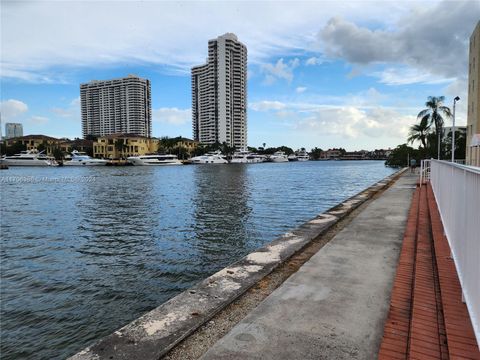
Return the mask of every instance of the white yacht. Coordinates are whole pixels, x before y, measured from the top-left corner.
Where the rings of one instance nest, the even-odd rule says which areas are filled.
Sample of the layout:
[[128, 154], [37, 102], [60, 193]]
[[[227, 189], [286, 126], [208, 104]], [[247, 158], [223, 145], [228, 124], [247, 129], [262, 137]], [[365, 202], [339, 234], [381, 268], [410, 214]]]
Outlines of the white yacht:
[[108, 162], [108, 160], [103, 159], [99, 159], [93, 158], [86, 154], [87, 153], [76, 151], [78, 150], [73, 150], [71, 154], [71, 159], [63, 163], [64, 166], [105, 166]]
[[275, 162], [288, 162], [288, 158], [286, 154], [282, 151], [278, 151], [276, 152], [270, 156], [270, 161]]
[[295, 154], [291, 154], [289, 155], [288, 155], [287, 159], [289, 160], [287, 161], [294, 162], [292, 161], [297, 161], [299, 160], [297, 156]]
[[217, 152], [207, 153], [203, 155], [190, 158], [190, 162], [193, 164], [227, 164], [228, 162], [225, 158], [220, 151], [215, 151]]
[[126, 159], [135, 166], [163, 166], [178, 165], [182, 165], [182, 162], [178, 159], [176, 155], [166, 154], [161, 154], [157, 155], [144, 155], [129, 157]]
[[239, 152], [235, 152], [230, 161], [230, 163], [256, 163], [263, 162], [264, 160], [261, 155], [255, 154], [248, 151], [237, 151]]
[[0, 159], [0, 164], [4, 164], [8, 166], [58, 166], [58, 164], [53, 157], [48, 156], [42, 152], [38, 152], [37, 150], [26, 150], [12, 156], [5, 156]]
[[299, 161], [306, 161], [310, 160], [310, 159], [309, 155], [305, 149], [301, 149], [303, 150], [299, 150], [296, 152], [296, 156], [298, 160]]

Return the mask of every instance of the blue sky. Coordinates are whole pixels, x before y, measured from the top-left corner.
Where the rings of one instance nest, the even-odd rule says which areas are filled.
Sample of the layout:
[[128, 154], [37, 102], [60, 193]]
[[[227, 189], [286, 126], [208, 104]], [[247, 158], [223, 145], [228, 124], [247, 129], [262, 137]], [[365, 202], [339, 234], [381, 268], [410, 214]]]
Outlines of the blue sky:
[[352, 150], [394, 147], [403, 142], [428, 96], [445, 95], [448, 106], [458, 94], [457, 123], [466, 124], [468, 39], [480, 15], [480, 4], [474, 1], [344, 2], [247, 2], [81, 1], [1, 1], [1, 100], [2, 122], [22, 122], [25, 134], [45, 134], [58, 137], [81, 137], [79, 84], [95, 79], [106, 79], [135, 74], [152, 81], [153, 136], [191, 136], [191, 118], [190, 67], [205, 62], [208, 39], [233, 31], [248, 48], [248, 145], [304, 147], [341, 147]]

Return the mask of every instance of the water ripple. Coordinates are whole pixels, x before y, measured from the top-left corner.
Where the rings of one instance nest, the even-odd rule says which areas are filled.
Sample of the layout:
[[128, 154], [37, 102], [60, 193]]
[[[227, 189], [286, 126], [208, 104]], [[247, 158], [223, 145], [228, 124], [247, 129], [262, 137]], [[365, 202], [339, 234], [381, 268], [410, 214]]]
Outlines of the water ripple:
[[25, 176], [42, 178], [79, 177], [91, 176], [94, 182], [2, 182], [1, 193], [1, 241], [1, 349], [2, 359], [59, 359], [75, 353], [99, 337], [106, 335], [250, 252], [391, 173], [380, 161], [342, 162], [337, 161], [237, 166], [190, 166], [167, 168], [79, 168], [33, 169], [11, 168], [0, 176]]

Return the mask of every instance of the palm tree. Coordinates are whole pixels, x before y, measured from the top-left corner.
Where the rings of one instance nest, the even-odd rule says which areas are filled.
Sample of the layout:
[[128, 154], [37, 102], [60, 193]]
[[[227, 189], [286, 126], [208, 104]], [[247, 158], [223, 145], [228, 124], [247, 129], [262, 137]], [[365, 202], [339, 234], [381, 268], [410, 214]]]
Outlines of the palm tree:
[[416, 141], [420, 141], [423, 148], [424, 149], [426, 149], [427, 136], [429, 133], [430, 129], [430, 125], [428, 121], [428, 119], [429, 118], [423, 117], [420, 122], [419, 124], [415, 124], [411, 126], [409, 136], [407, 140], [407, 143], [412, 143]]
[[446, 106], [442, 106], [445, 99], [444, 96], [435, 97], [429, 96], [427, 101], [425, 104], [427, 108], [421, 111], [417, 116], [417, 118], [422, 120], [425, 119], [430, 125], [433, 124], [435, 125], [435, 132], [437, 136], [437, 158], [440, 159], [440, 150], [442, 131], [444, 120], [443, 115], [448, 118], [452, 117], [450, 109]]

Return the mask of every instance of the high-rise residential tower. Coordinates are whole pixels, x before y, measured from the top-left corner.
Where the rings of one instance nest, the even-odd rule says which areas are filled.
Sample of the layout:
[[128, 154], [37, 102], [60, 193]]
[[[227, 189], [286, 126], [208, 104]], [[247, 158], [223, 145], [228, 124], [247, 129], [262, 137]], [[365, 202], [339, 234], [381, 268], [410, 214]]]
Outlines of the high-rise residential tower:
[[130, 74], [128, 77], [116, 79], [101, 81], [94, 80], [80, 85], [82, 125], [82, 133], [85, 139], [88, 135], [99, 136], [104, 136], [114, 134], [134, 134], [147, 137], [151, 137], [151, 90], [150, 81]]
[[480, 22], [478, 22], [470, 38], [469, 49], [469, 64], [468, 87], [468, 99], [467, 128], [466, 151], [466, 164], [476, 166], [480, 166], [480, 67]]
[[8, 139], [12, 138], [21, 137], [23, 136], [23, 125], [20, 123], [5, 123], [5, 138]]
[[206, 144], [212, 144], [217, 142], [241, 149], [247, 147], [247, 49], [245, 45], [238, 41], [237, 37], [230, 32], [208, 42], [208, 56], [206, 64], [193, 67], [191, 72], [192, 76], [192, 121], [194, 139]]

